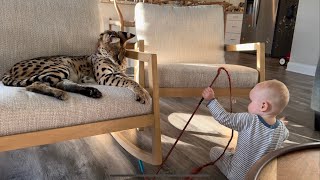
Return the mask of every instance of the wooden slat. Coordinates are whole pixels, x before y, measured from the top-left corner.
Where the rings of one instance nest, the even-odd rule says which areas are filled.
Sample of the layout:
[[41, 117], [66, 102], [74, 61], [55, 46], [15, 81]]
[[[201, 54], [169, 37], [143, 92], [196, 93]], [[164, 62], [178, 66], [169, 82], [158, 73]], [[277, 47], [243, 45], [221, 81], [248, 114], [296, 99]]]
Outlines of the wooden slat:
[[256, 47], [257, 43], [246, 43], [244, 44], [228, 45], [225, 46], [225, 50], [228, 51], [254, 51], [258, 49]]
[[[123, 21], [124, 27], [135, 27], [135, 22], [133, 21]], [[121, 22], [118, 20], [112, 20], [110, 17], [109, 22], [109, 24], [112, 25], [119, 26], [120, 27], [121, 26]]]
[[[135, 61], [134, 64], [134, 77], [135, 81], [139, 83], [144, 89], [145, 86], [145, 75], [144, 62], [142, 61]], [[144, 41], [142, 40], [137, 40], [139, 41], [135, 43], [134, 49], [140, 52], [144, 52]], [[143, 128], [137, 128], [138, 131], [142, 131], [145, 129]], [[151, 92], [148, 93], [152, 94]]]
[[[205, 89], [203, 88], [159, 88], [160, 93], [160, 97], [201, 97], [202, 91]], [[232, 94], [233, 96], [242, 97], [248, 97], [249, 93], [252, 90], [249, 88], [232, 88]], [[229, 88], [214, 88], [216, 96], [229, 96]]]
[[116, 119], [117, 120], [108, 120], [100, 122], [66, 127], [53, 129], [20, 134], [0, 137], [0, 151], [5, 151], [34, 146], [54, 143], [62, 141], [97, 135], [106, 133], [139, 127], [144, 127], [153, 125], [154, 116], [152, 114], [148, 115], [138, 116], [133, 117]]
[[[143, 87], [145, 87], [145, 68], [144, 70], [145, 65], [143, 61], [139, 61], [137, 65], [138, 65], [136, 69], [137, 71], [138, 69], [138, 80], [139, 84]], [[139, 52], [144, 52], [144, 41], [142, 40], [140, 40], [137, 42], [137, 46], [139, 47], [137, 47]]]
[[116, 10], [117, 14], [119, 18], [119, 22], [120, 30], [123, 31], [124, 31], [124, 21], [123, 16], [120, 10], [118, 5], [117, 4], [116, 0], [114, 0], [114, 6]]
[[129, 50], [130, 49], [135, 49], [135, 43], [126, 43], [125, 46], [125, 48]]
[[129, 58], [142, 61], [147, 62], [151, 59], [154, 58], [152, 57], [157, 55], [154, 54], [142, 52], [138, 52], [133, 50], [127, 50], [125, 55], [128, 59]]
[[[153, 161], [157, 164], [161, 164], [162, 160], [162, 155], [161, 138], [160, 119], [160, 115], [159, 88], [158, 75], [157, 60], [157, 56], [155, 55], [149, 60], [148, 64], [148, 68], [149, 90], [151, 90], [151, 92], [154, 98], [153, 99], [153, 105], [154, 121], [152, 133], [152, 151]], [[144, 73], [143, 76], [144, 78]]]
[[265, 44], [263, 43], [259, 43], [257, 44], [256, 45], [257, 52], [256, 57], [256, 68], [259, 72], [259, 82], [261, 82], [265, 80]]
[[256, 68], [259, 72], [259, 82], [261, 82], [265, 80], [265, 44], [263, 43], [248, 43], [244, 44], [228, 45], [225, 46], [226, 51], [256, 51]]

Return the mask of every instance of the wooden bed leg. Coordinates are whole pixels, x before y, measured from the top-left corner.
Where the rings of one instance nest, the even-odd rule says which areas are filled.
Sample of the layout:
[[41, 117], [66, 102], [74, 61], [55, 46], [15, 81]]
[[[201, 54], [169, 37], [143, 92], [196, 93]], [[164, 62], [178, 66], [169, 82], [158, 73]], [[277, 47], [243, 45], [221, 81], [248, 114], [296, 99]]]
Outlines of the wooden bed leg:
[[160, 165], [162, 162], [162, 155], [161, 138], [161, 131], [159, 126], [158, 128], [154, 128], [152, 132], [153, 133], [152, 142], [152, 158], [154, 162], [154, 165]]
[[[160, 118], [160, 112], [158, 111], [154, 111], [154, 119], [153, 117], [154, 123], [150, 126], [152, 129], [152, 153], [150, 153], [138, 147], [131, 141], [127, 138], [121, 132], [115, 132], [111, 133], [111, 134], [118, 143], [128, 152], [132, 155], [141, 160], [150, 164], [155, 165], [160, 165], [162, 162], [162, 154], [161, 139]], [[160, 107], [158, 105], [154, 104], [154, 110], [156, 110]], [[156, 98], [155, 97], [154, 101], [158, 101], [160, 99]], [[128, 129], [130, 130], [125, 130], [128, 131], [136, 130], [134, 129]]]
[[[162, 162], [162, 153], [161, 140], [160, 117], [159, 92], [158, 78], [157, 63], [157, 58], [156, 54], [150, 54], [146, 57], [146, 53], [131, 51], [128, 50], [126, 53], [127, 57], [140, 60], [139, 63], [139, 79], [138, 81], [141, 86], [144, 87], [144, 62], [148, 63], [149, 88], [148, 91], [152, 97], [153, 113], [153, 117], [149, 120], [153, 123], [146, 126], [139, 126], [142, 127], [152, 127], [152, 153], [147, 152], [136, 146], [137, 145], [124, 136], [121, 132], [116, 132], [110, 133], [114, 138], [124, 149], [137, 158], [143, 161], [153, 165], [160, 165]], [[140, 41], [139, 51], [143, 51], [143, 46], [141, 45], [144, 41]], [[136, 133], [135, 129], [130, 129], [126, 131], [134, 130]], [[141, 58], [145, 57], [143, 59], [138, 59]], [[136, 76], [136, 70], [135, 73]]]
[[[123, 131], [117, 132], [112, 132], [111, 134], [116, 141], [128, 152], [132, 155], [141, 160], [147, 163], [154, 165], [160, 165], [162, 161], [161, 141], [160, 137], [161, 139], [160, 129], [156, 130], [155, 128], [153, 131], [152, 129], [152, 153], [145, 151], [135, 145], [137, 144], [134, 143], [122, 134]], [[131, 130], [127, 130], [125, 131], [136, 130], [134, 129], [129, 129]]]
[[[151, 91], [153, 99], [153, 104], [154, 122], [152, 126], [152, 154], [152, 158], [155, 164], [160, 165], [162, 162], [162, 156], [161, 137], [160, 116], [159, 90], [158, 75], [157, 60], [157, 56], [153, 55], [151, 59], [148, 63], [149, 88]], [[141, 44], [144, 45], [144, 43], [142, 40]]]

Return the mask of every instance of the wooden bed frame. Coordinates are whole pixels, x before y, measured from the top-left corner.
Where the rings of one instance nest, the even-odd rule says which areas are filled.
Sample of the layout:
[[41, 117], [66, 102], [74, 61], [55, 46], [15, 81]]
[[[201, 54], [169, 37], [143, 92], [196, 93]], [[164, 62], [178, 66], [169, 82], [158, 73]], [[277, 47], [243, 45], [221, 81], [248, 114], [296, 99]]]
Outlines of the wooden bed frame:
[[[158, 72], [157, 71], [157, 58], [155, 54], [146, 53], [133, 51], [134, 50], [128, 50], [125, 57], [137, 60], [141, 62], [146, 62], [149, 64], [148, 69], [149, 82], [150, 86], [148, 90], [152, 98], [153, 111], [149, 114], [139, 116], [124, 118], [108, 120], [98, 122], [59, 128], [11, 135], [0, 137], [0, 152], [41, 145], [54, 143], [63, 141], [108, 133], [110, 133], [121, 146], [131, 154], [137, 158], [153, 165], [157, 165], [161, 164], [162, 160], [161, 137], [160, 127], [159, 104]], [[152, 152], [148, 152], [139, 148], [131, 141], [121, 134], [121, 131], [126, 130], [130, 130], [134, 131], [141, 127], [152, 127]]]

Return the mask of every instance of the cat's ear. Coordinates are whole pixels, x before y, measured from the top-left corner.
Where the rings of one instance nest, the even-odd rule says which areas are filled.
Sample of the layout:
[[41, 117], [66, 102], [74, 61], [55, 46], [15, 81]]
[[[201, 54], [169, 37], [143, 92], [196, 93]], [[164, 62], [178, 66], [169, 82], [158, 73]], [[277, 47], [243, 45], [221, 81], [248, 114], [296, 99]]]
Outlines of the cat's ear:
[[118, 31], [118, 37], [120, 38], [120, 42], [121, 46], [123, 46], [127, 40], [134, 38], [136, 36], [133, 34], [128, 32]]
[[117, 32], [108, 30], [104, 31], [104, 32], [100, 34], [98, 41], [99, 42], [105, 44], [115, 44], [120, 42], [120, 37], [117, 36], [119, 36]]

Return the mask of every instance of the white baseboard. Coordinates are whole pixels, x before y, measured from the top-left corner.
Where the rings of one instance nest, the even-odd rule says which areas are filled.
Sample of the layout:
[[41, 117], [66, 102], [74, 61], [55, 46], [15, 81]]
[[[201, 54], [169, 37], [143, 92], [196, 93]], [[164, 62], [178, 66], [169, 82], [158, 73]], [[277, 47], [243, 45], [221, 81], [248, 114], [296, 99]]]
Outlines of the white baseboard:
[[315, 76], [316, 66], [317, 65], [312, 66], [314, 65], [307, 65], [299, 63], [291, 62], [289, 60], [287, 67], [287, 69], [285, 70], [298, 73], [307, 75], [311, 76]]

